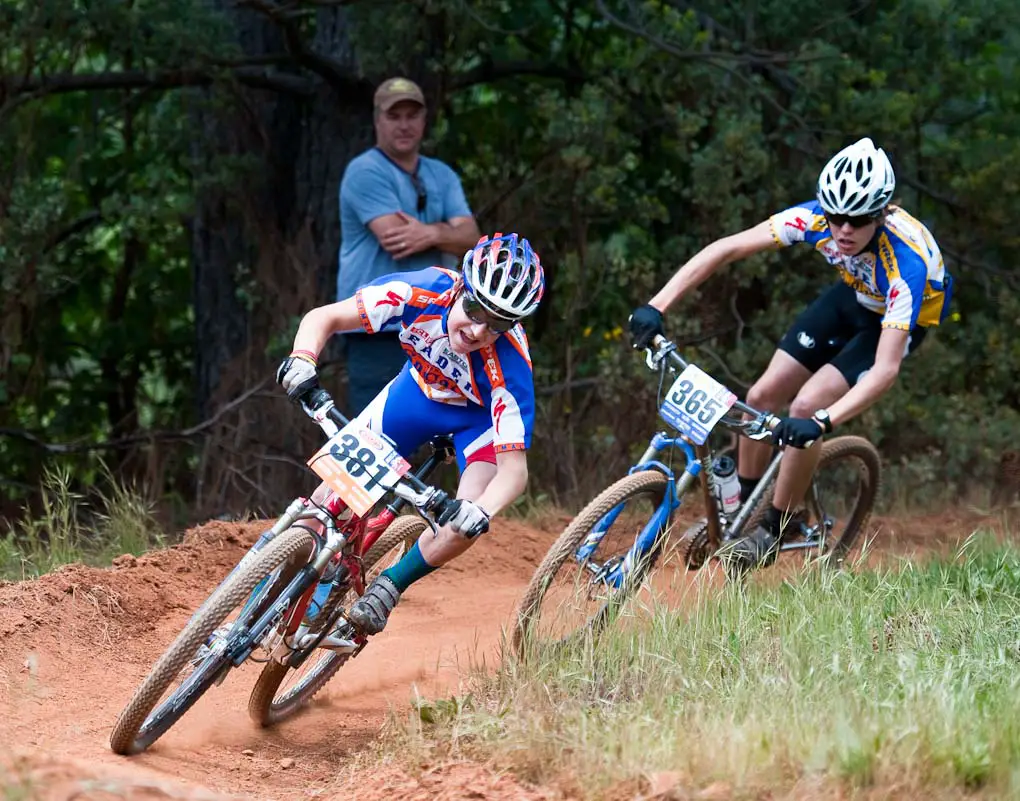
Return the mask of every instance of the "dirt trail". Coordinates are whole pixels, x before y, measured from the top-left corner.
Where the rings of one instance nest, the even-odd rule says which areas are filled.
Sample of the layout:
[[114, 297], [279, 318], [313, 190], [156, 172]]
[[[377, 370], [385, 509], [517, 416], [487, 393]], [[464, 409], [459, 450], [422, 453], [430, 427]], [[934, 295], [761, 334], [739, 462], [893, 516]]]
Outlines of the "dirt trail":
[[[404, 715], [415, 692], [431, 696], [455, 694], [461, 669], [469, 665], [497, 663], [501, 634], [532, 571], [565, 522], [562, 516], [536, 528], [502, 520], [469, 553], [418, 585], [403, 600], [386, 631], [340, 673], [303, 714], [271, 731], [257, 729], [248, 719], [245, 705], [259, 667], [245, 666], [212, 691], [148, 752], [132, 758], [117, 757], [108, 748], [109, 729], [139, 681], [200, 603], [255, 539], [265, 524], [211, 523], [189, 532], [183, 544], [139, 558], [123, 557], [108, 571], [70, 565], [36, 581], [0, 585], [0, 777], [32, 785], [35, 798], [237, 798], [277, 799], [349, 797], [342, 788], [357, 782], [358, 798], [552, 798], [552, 792], [523, 788], [511, 778], [477, 765], [437, 766], [414, 778], [395, 767], [359, 771], [355, 757], [378, 738], [391, 710]], [[881, 554], [910, 554], [937, 544], [949, 545], [971, 532], [982, 521], [976, 515], [879, 520], [877, 546]]]

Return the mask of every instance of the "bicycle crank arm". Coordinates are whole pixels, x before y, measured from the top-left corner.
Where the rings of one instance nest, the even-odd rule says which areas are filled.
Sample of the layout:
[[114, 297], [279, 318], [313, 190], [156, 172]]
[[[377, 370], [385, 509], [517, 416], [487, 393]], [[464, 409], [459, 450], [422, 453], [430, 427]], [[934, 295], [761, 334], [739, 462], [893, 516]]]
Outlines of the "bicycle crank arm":
[[289, 656], [283, 659], [282, 663], [293, 669], [299, 668], [317, 648], [355, 655], [367, 642], [363, 636], [359, 636], [350, 624], [343, 627], [343, 637], [337, 627], [337, 623], [341, 617], [340, 610], [336, 610], [335, 616], [317, 632], [309, 632], [302, 637], [297, 649], [292, 651]]
[[782, 544], [779, 550], [782, 552], [797, 550], [815, 549], [820, 547], [822, 543], [820, 540], [809, 540], [805, 541], [800, 541]]

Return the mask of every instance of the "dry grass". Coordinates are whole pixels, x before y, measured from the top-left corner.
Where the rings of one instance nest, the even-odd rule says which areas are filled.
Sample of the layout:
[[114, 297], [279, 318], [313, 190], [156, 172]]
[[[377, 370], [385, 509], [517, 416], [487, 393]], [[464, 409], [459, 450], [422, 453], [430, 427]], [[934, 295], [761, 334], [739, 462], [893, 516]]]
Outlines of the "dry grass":
[[[400, 748], [418, 756], [464, 755], [510, 767], [524, 780], [570, 786], [583, 798], [615, 798], [628, 780], [644, 788], [653, 775], [677, 774], [673, 797], [692, 797], [712, 786], [725, 797], [880, 797], [1013, 796], [1020, 791], [1020, 550], [988, 538], [975, 538], [957, 554], [930, 563], [835, 573], [808, 569], [792, 580], [705, 591], [698, 582], [687, 598], [667, 606], [654, 598], [630, 606], [616, 625], [595, 641], [590, 638], [557, 648], [535, 646], [524, 662], [508, 658], [497, 673], [474, 674], [469, 695], [423, 704], [404, 730]], [[810, 785], [819, 795], [802, 794]]]

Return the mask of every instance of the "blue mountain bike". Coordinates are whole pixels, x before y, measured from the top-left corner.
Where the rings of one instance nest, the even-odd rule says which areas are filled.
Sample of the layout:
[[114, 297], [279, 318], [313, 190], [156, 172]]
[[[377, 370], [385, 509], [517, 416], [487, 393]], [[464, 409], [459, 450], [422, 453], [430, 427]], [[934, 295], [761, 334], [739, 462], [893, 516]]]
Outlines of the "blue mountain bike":
[[[711, 432], [719, 428], [756, 440], [768, 440], [779, 418], [741, 403], [726, 387], [678, 354], [675, 345], [660, 336], [647, 351], [647, 365], [660, 373], [660, 388], [669, 373], [680, 372], [660, 402], [659, 414], [677, 433], [657, 432], [636, 465], [626, 475], [599, 494], [567, 526], [538, 567], [519, 604], [512, 644], [522, 654], [528, 642], [562, 640], [579, 631], [601, 631], [653, 570], [669, 544], [674, 513], [688, 494], [700, 489], [707, 516], [686, 530], [675, 542], [686, 569], [697, 569], [713, 558], [721, 559], [731, 578], [743, 577], [747, 567], [727, 558], [728, 546], [755, 526], [770, 503], [783, 452], [778, 450], [750, 497], [730, 515], [724, 515], [711, 470], [716, 455], [705, 445]], [[841, 436], [824, 441], [821, 457], [804, 504], [786, 530], [779, 551], [804, 550], [823, 556], [827, 563], [841, 563], [869, 519], [880, 486], [881, 470], [879, 454], [871, 443], [858, 436]]]

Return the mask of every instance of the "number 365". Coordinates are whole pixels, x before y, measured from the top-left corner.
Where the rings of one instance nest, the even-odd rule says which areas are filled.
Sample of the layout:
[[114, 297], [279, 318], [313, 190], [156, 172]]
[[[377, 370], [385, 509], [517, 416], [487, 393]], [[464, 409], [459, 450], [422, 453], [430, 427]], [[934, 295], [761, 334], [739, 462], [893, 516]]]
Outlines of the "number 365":
[[700, 389], [694, 390], [692, 382], [685, 380], [679, 383], [670, 397], [670, 401], [676, 406], [680, 408], [690, 417], [694, 417], [703, 424], [708, 425], [720, 409], [722, 405], [718, 400], [709, 399], [706, 392]]

